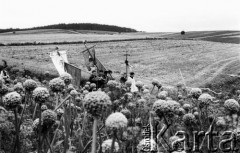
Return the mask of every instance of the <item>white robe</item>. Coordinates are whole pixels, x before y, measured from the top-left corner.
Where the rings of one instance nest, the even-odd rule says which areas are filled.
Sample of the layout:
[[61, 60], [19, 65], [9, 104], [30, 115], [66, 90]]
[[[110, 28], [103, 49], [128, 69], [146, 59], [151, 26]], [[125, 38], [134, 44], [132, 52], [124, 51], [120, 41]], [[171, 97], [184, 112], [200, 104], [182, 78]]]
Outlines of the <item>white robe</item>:
[[131, 92], [137, 92], [138, 90], [138, 89], [135, 84], [136, 84], [135, 79], [134, 78], [128, 77], [128, 80], [126, 81], [131, 81], [132, 85], [131, 86]]

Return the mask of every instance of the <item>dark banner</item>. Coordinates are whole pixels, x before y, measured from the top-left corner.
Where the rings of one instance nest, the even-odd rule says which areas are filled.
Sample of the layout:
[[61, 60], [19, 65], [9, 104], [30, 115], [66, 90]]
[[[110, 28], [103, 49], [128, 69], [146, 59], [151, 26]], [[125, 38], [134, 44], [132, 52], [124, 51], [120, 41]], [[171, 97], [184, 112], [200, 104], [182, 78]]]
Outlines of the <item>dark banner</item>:
[[103, 65], [95, 55], [95, 51], [94, 47], [92, 47], [82, 52], [83, 53], [84, 59], [86, 66], [88, 69], [89, 71], [90, 69], [89, 60], [91, 57], [94, 61], [95, 59], [95, 63], [97, 67], [98, 71], [101, 70], [106, 71], [106, 69]]
[[81, 77], [81, 69], [77, 68], [77, 67], [67, 63], [64, 63], [64, 67], [68, 74], [69, 73], [71, 76], [72, 74], [73, 80], [72, 84], [78, 87], [80, 87]]

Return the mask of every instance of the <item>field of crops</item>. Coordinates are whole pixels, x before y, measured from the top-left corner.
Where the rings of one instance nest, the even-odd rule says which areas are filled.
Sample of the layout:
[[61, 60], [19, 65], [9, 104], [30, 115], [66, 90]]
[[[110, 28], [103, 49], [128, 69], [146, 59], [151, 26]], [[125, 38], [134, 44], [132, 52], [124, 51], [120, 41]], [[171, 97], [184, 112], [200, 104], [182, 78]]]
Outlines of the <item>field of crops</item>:
[[[123, 55], [127, 50], [131, 55], [129, 61], [136, 73], [136, 78], [149, 84], [153, 78], [158, 78], [164, 84], [173, 85], [183, 80], [180, 73], [182, 73], [184, 79], [189, 86], [197, 86], [202, 85], [214, 79], [217, 75], [221, 74], [221, 71], [227, 68], [230, 69], [229, 73], [239, 73], [237, 72], [238, 67], [231, 68], [232, 63], [233, 64], [239, 63], [239, 44], [218, 43], [205, 41], [189, 40], [141, 40], [143, 41], [112, 42], [96, 44], [96, 52], [97, 56], [107, 68], [112, 69], [117, 76], [121, 73], [125, 71], [125, 64], [124, 62], [125, 58]], [[46, 45], [42, 46], [4, 46], [0, 48], [1, 59], [8, 59], [8, 61], [18, 63], [17, 65], [22, 67], [29, 68], [34, 71], [38, 71], [42, 72], [49, 70], [56, 75], [56, 71], [49, 56], [49, 52], [55, 50], [56, 45]], [[73, 64], [80, 67], [84, 67], [83, 57], [81, 51], [85, 50], [85, 46], [81, 44], [79, 45], [60, 45], [57, 47], [61, 50], [67, 50], [69, 61]]]
[[29, 42], [34, 43], [32, 42], [41, 43], [64, 42], [76, 42], [85, 40], [90, 41], [96, 41], [113, 40], [134, 39], [145, 38], [149, 37], [154, 38], [160, 37], [169, 33], [146, 33], [142, 32], [136, 33], [125, 33], [121, 34], [117, 33], [92, 31], [91, 32], [87, 31], [77, 31], [65, 30], [53, 29], [51, 30], [37, 30], [21, 31], [17, 31], [15, 34], [11, 33], [0, 33], [0, 43], [6, 44], [13, 43], [22, 43]]

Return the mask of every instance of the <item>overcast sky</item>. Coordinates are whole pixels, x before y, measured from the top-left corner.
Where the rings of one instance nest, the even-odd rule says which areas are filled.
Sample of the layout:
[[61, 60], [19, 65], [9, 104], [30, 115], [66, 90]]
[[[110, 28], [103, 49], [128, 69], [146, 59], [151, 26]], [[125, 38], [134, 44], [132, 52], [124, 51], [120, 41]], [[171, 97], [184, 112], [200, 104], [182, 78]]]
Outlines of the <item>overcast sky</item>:
[[0, 0], [0, 28], [27, 28], [35, 26], [39, 26], [62, 23], [94, 23], [114, 25], [133, 28], [140, 31], [155, 32], [178, 31], [183, 30], [187, 31], [218, 30], [240, 30], [240, 0]]

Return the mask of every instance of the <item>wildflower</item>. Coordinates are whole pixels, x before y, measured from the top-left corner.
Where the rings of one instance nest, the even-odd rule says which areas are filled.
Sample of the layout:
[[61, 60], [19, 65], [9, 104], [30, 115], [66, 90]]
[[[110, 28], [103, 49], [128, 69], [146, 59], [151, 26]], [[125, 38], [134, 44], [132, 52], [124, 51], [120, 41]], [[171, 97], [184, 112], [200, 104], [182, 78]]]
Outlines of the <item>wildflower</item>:
[[103, 111], [105, 111], [109, 105], [111, 105], [110, 97], [105, 93], [101, 91], [94, 91], [92, 92], [91, 92], [85, 95], [84, 100], [84, 107], [87, 111], [90, 114], [95, 117], [97, 117], [101, 115]]
[[190, 91], [190, 96], [192, 96], [194, 98], [198, 99], [201, 94], [202, 94], [202, 90], [199, 88], [192, 88]]
[[216, 123], [216, 124], [218, 127], [222, 127], [226, 126], [226, 122], [224, 118], [222, 117], [218, 117]]
[[240, 107], [238, 102], [236, 100], [232, 99], [229, 99], [225, 101], [224, 105], [225, 109], [226, 109], [231, 113], [233, 114], [238, 112]]
[[197, 111], [193, 113], [196, 118], [200, 117], [199, 116], [199, 113]]
[[27, 92], [28, 91], [29, 92], [34, 90], [37, 86], [37, 85], [36, 81], [35, 81], [31, 79], [27, 79], [23, 84], [23, 85]]
[[[111, 147], [113, 142], [112, 143], [112, 139], [107, 139], [109, 140], [106, 140], [102, 143], [101, 148], [102, 146], [102, 151], [103, 153], [107, 153], [111, 151]], [[119, 150], [119, 146], [117, 142], [115, 142], [114, 145], [114, 152], [118, 152]]]
[[160, 84], [160, 83], [157, 79], [153, 79], [152, 81], [152, 85], [155, 86], [159, 86]]
[[136, 107], [144, 108], [146, 101], [146, 100], [142, 98], [142, 99], [137, 100], [136, 105]]
[[118, 129], [122, 128], [127, 127], [128, 121], [126, 117], [122, 113], [118, 112], [114, 113], [113, 113], [108, 116], [105, 123], [106, 127], [113, 129], [113, 128]]
[[84, 95], [85, 93], [85, 95], [89, 93], [89, 91], [88, 90], [84, 90], [83, 93]]
[[43, 87], [37, 87], [33, 92], [33, 96], [34, 100], [38, 103], [45, 103], [48, 99], [50, 95], [47, 89]]
[[168, 92], [166, 91], [160, 91], [162, 92], [158, 93], [157, 98], [159, 99], [166, 100], [167, 96], [168, 96]]
[[136, 118], [135, 117], [135, 121], [137, 125], [141, 124], [142, 121], [140, 117]]
[[131, 116], [131, 111], [127, 109], [122, 109], [120, 112], [125, 115], [128, 120]]
[[133, 97], [132, 93], [125, 93], [124, 96], [125, 100], [129, 100], [127, 101], [132, 100]]
[[118, 84], [119, 83], [114, 80], [109, 80], [107, 84], [108, 87], [112, 89], [113, 88], [115, 88]]
[[200, 101], [200, 105], [203, 106], [208, 106], [210, 103], [211, 102], [213, 101], [213, 97], [206, 93], [203, 93], [203, 95], [202, 93], [198, 99]]
[[178, 97], [179, 100], [183, 99], [183, 95], [179, 94]]
[[62, 116], [64, 112], [64, 110], [60, 108], [58, 108], [56, 112], [57, 114], [57, 116]]
[[71, 84], [70, 83], [67, 87], [67, 92], [69, 93], [73, 90], [75, 90], [74, 86]]
[[150, 89], [148, 85], [144, 85], [143, 88], [144, 89]]
[[54, 92], [59, 92], [63, 91], [65, 84], [63, 80], [59, 78], [55, 78], [51, 80], [50, 79], [49, 85], [50, 89]]
[[42, 111], [44, 111], [48, 109], [49, 108], [45, 105], [42, 105], [41, 108]]
[[128, 106], [129, 109], [134, 109], [136, 106], [137, 105], [132, 102], [129, 102], [127, 106]]
[[177, 115], [181, 116], [185, 114], [186, 113], [184, 109], [183, 108], [179, 108], [178, 112], [179, 110], [179, 114]]
[[14, 109], [21, 104], [21, 98], [20, 94], [19, 94], [16, 92], [12, 92], [7, 94], [6, 94], [3, 99], [4, 104], [5, 102], [6, 107], [10, 109]]
[[183, 105], [183, 109], [187, 112], [189, 112], [191, 108], [191, 105], [186, 103], [186, 104]]
[[23, 91], [24, 90], [22, 84], [23, 83], [18, 82], [20, 83], [15, 84], [13, 88], [14, 90], [15, 91], [19, 93]]
[[85, 90], [89, 90], [90, 89], [90, 85], [87, 84], [84, 86]]
[[132, 83], [131, 80], [127, 80], [125, 83], [127, 87], [131, 87]]
[[91, 83], [90, 86], [90, 88], [93, 88], [91, 89], [96, 88], [96, 84], [95, 83]]
[[72, 76], [68, 73], [64, 73], [62, 74], [61, 74], [60, 78], [63, 80], [66, 85], [70, 84], [72, 80]]
[[78, 95], [78, 92], [76, 90], [72, 90], [70, 93], [70, 95], [74, 97]]
[[147, 89], [144, 89], [143, 92], [143, 94], [147, 94], [151, 92]]
[[156, 150], [157, 149], [157, 145], [155, 141], [152, 139], [148, 138], [146, 139], [142, 139], [137, 146], [137, 148], [139, 152], [143, 151], [144, 152], [148, 152], [152, 150]]
[[179, 107], [180, 109], [180, 104], [178, 102], [171, 100], [166, 101], [164, 100], [157, 100], [153, 105], [153, 111], [155, 111], [159, 116], [166, 115], [169, 117], [173, 117], [175, 113], [176, 115], [178, 112]]
[[185, 114], [183, 117], [183, 122], [186, 126], [190, 126], [196, 122], [196, 118], [195, 117], [192, 113], [187, 113], [189, 114]]
[[53, 111], [49, 109], [48, 109], [44, 111], [43, 110], [42, 117], [43, 125], [47, 126], [48, 127], [52, 126], [55, 122], [57, 119], [57, 114]]
[[136, 85], [136, 88], [137, 86], [139, 90], [143, 88], [144, 84], [140, 81], [137, 81], [135, 85]]

